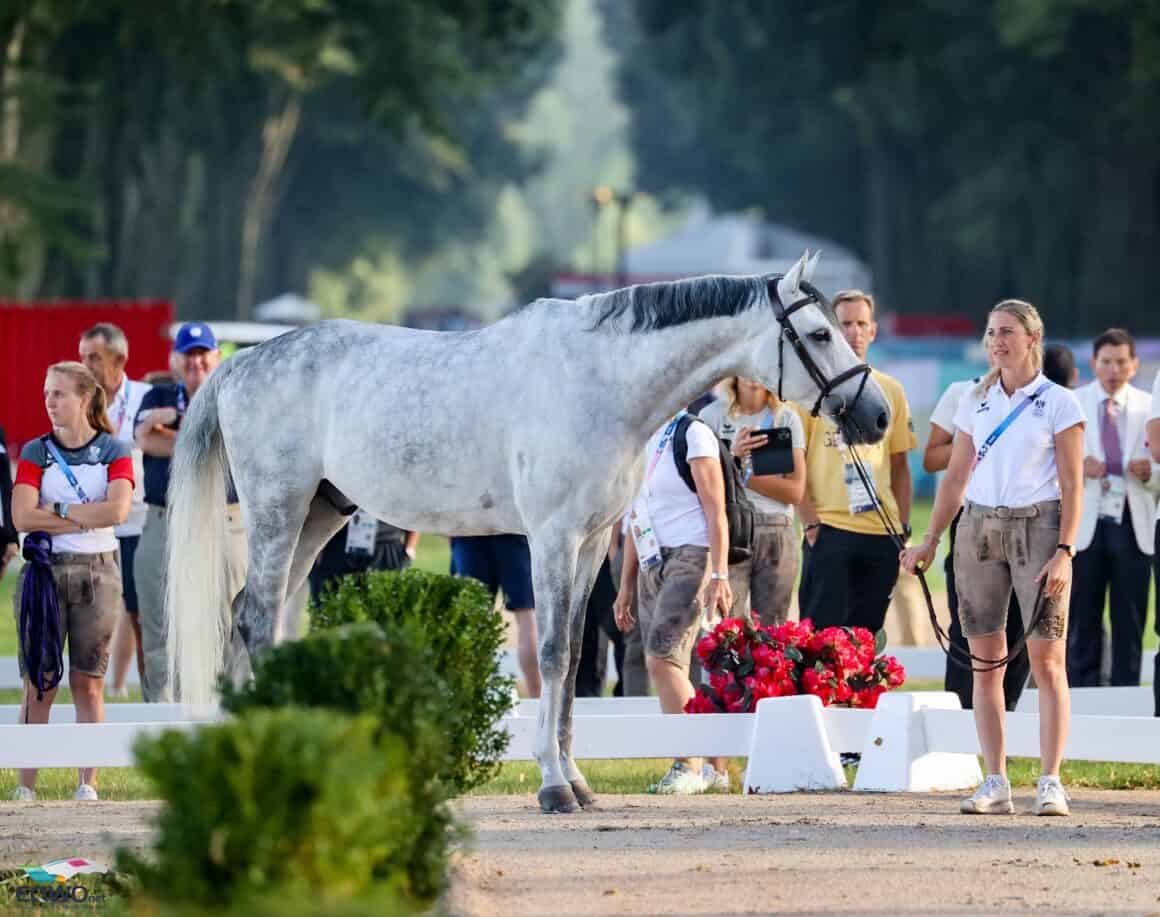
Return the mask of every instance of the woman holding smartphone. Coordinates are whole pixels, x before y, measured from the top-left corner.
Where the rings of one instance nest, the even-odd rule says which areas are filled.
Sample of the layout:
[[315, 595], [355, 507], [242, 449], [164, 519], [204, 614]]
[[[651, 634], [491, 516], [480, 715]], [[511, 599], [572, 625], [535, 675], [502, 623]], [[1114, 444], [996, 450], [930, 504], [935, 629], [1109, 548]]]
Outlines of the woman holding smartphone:
[[[794, 504], [799, 503], [805, 492], [805, 441], [803, 425], [797, 412], [758, 382], [740, 377], [731, 377], [722, 382], [722, 398], [704, 407], [700, 416], [743, 464], [747, 494], [755, 509], [754, 545], [751, 559], [729, 567], [730, 583], [734, 597], [733, 614], [747, 617], [752, 613], [764, 624], [781, 624], [787, 619], [799, 562], [797, 545], [793, 530]], [[791, 472], [784, 474], [753, 474], [753, 452], [768, 445], [769, 437], [758, 432], [778, 427], [789, 429]]]
[[[989, 312], [985, 340], [993, 368], [962, 399], [954, 419], [955, 432], [947, 471], [938, 489], [928, 532], [921, 544], [901, 552], [900, 561], [907, 570], [926, 569], [933, 562], [938, 542], [966, 498], [953, 549], [961, 624], [972, 654], [982, 660], [1005, 658], [1008, 648], [1005, 626], [1010, 593], [1016, 592], [1026, 628], [1034, 623], [1026, 644], [1040, 697], [1041, 774], [1034, 811], [1039, 815], [1068, 815], [1068, 799], [1059, 777], [1070, 712], [1065, 653], [1074, 543], [1082, 509], [1083, 412], [1074, 394], [1042, 375], [1044, 326], [1034, 305], [1018, 300], [1003, 300]], [[992, 814], [1013, 812], [1005, 758], [1004, 666], [975, 673], [973, 692], [975, 721], [988, 775], [975, 793], [961, 804], [963, 813]]]

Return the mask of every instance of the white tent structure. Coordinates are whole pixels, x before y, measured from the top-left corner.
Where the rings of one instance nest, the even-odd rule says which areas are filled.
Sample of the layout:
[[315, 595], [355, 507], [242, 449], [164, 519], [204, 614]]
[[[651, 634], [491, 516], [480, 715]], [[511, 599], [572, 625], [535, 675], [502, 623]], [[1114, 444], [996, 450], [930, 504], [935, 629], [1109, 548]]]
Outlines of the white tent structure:
[[318, 321], [321, 317], [322, 311], [320, 306], [294, 293], [286, 293], [273, 299], [255, 306], [253, 310], [254, 317], [261, 322], [277, 322], [303, 325]]
[[[828, 296], [841, 289], [871, 289], [871, 274], [868, 266], [853, 253], [837, 243], [780, 224], [766, 223], [745, 214], [712, 215], [705, 210], [693, 216], [682, 229], [667, 238], [629, 249], [625, 256], [625, 282], [630, 285], [707, 274], [760, 274], [786, 271], [806, 250], [822, 252], [814, 282]], [[616, 279], [603, 275], [558, 275], [553, 284], [553, 295], [569, 298], [609, 287]]]

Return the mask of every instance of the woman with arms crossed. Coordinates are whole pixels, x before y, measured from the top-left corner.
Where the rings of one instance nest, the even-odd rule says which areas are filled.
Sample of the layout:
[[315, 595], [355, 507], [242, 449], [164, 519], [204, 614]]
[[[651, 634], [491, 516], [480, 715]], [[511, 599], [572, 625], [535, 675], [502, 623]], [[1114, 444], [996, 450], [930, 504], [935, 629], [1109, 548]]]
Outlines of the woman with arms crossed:
[[[1004, 300], [991, 309], [985, 337], [993, 368], [963, 398], [954, 420], [955, 432], [949, 466], [937, 494], [928, 533], [922, 543], [900, 553], [906, 570], [925, 569], [932, 563], [940, 537], [966, 498], [954, 549], [961, 623], [973, 656], [994, 660], [1007, 655], [1005, 620], [1012, 589], [1017, 594], [1026, 626], [1030, 624], [1042, 590], [1042, 611], [1026, 645], [1040, 695], [1041, 774], [1034, 811], [1040, 815], [1066, 815], [1070, 811], [1059, 773], [1070, 713], [1065, 654], [1072, 558], [1082, 505], [1083, 412], [1074, 394], [1042, 376], [1044, 326], [1035, 307], [1020, 300]], [[975, 674], [973, 692], [975, 720], [988, 775], [974, 795], [963, 801], [962, 812], [979, 814], [1013, 812], [1005, 758], [1004, 667]]]

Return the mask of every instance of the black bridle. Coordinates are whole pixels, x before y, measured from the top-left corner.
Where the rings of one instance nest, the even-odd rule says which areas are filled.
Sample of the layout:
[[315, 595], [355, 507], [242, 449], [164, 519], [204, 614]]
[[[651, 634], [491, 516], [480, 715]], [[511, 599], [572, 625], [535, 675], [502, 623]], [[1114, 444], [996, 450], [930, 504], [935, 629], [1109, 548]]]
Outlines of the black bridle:
[[870, 365], [861, 362], [831, 378], [826, 377], [813, 359], [790, 320], [793, 313], [813, 303], [824, 309], [829, 305], [823, 294], [810, 283], [803, 281], [798, 286], [806, 295], [787, 306], [781, 302], [777, 287], [781, 275], [777, 275], [768, 282], [769, 298], [781, 330], [778, 342], [779, 371], [778, 382], [778, 399], [784, 400], [782, 385], [784, 370], [784, 343], [788, 341], [806, 372], [819, 390], [819, 395], [811, 411], [811, 416], [817, 417], [826, 398], [833, 394], [835, 387], [861, 374], [862, 378], [854, 398], [847, 404], [844, 399], [840, 410], [835, 413], [835, 421], [845, 416], [848, 407], [852, 407], [862, 395], [871, 372]]

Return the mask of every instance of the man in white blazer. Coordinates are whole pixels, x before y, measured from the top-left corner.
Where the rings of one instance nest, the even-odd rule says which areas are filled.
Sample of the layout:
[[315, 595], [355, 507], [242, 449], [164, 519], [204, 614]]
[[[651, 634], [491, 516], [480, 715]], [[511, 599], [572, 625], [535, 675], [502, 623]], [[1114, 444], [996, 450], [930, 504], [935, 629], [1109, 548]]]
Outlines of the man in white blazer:
[[1154, 551], [1157, 495], [1160, 491], [1160, 467], [1154, 465], [1148, 449], [1145, 429], [1151, 410], [1151, 394], [1130, 384], [1139, 367], [1133, 338], [1123, 329], [1109, 329], [1094, 340], [1091, 364], [1096, 380], [1076, 392], [1085, 413], [1084, 506], [1076, 542], [1068, 646], [1068, 680], [1073, 687], [1099, 686], [1103, 642], [1103, 613], [1109, 589], [1112, 645], [1111, 685], [1139, 685], [1149, 581]]
[[[1154, 462], [1160, 463], [1160, 371], [1158, 371], [1154, 380], [1149, 418], [1146, 428], [1146, 436]], [[1160, 717], [1160, 652], [1155, 656], [1153, 686], [1154, 692], [1155, 716]], [[1155, 576], [1157, 587], [1157, 594], [1160, 594], [1160, 525], [1156, 531], [1156, 544], [1157, 552], [1154, 556]], [[1154, 627], [1160, 635], [1160, 621], [1154, 621]]]

